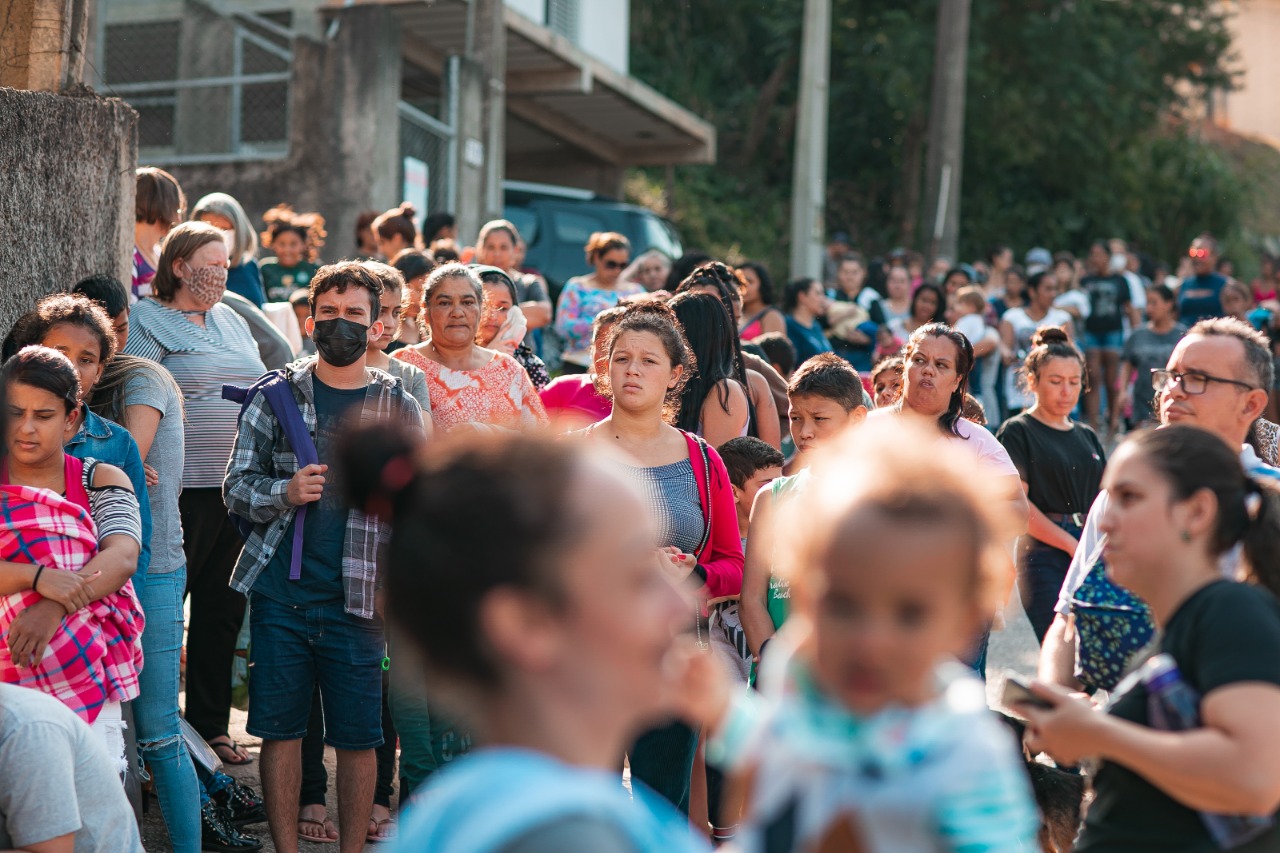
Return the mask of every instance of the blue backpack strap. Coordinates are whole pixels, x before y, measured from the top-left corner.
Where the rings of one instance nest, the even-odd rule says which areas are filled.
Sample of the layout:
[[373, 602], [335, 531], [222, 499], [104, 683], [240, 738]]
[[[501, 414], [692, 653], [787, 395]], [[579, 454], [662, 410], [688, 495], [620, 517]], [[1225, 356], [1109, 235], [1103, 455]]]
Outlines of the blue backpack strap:
[[[286, 440], [295, 453], [299, 469], [314, 464], [319, 464], [318, 451], [291, 390], [289, 381], [282, 371], [276, 370], [268, 373], [247, 388], [229, 385], [223, 385], [223, 398], [241, 403], [242, 409], [259, 393], [263, 395], [281, 427]], [[289, 577], [297, 581], [300, 577], [304, 525], [309, 504], [303, 504], [297, 507], [294, 523], [293, 546]]]

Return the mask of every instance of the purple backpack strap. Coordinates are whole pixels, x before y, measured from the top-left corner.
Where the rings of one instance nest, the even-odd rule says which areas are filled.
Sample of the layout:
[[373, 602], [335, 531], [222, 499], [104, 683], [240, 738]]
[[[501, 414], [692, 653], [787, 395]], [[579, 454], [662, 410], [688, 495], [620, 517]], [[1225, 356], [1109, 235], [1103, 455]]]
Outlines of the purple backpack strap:
[[[293, 450], [300, 469], [309, 465], [319, 463], [318, 452], [287, 379], [280, 371], [265, 376], [247, 390], [224, 385], [223, 398], [247, 404], [255, 393], [262, 393], [285, 434], [285, 438]], [[303, 504], [297, 508], [294, 522], [293, 545], [289, 579], [300, 580], [304, 524], [309, 504]]]
[[[285, 437], [294, 451], [300, 469], [319, 462], [317, 450], [287, 380], [282, 377], [275, 381], [268, 382], [260, 389], [282, 427]], [[293, 543], [289, 576], [291, 580], [300, 580], [304, 525], [309, 504], [302, 504], [297, 508], [294, 522]]]

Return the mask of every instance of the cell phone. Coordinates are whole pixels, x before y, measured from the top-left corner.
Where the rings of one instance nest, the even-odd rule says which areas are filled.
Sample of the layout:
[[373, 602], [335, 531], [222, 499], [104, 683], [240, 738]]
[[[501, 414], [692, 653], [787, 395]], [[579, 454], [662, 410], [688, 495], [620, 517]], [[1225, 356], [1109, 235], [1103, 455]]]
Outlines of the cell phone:
[[1004, 683], [1000, 702], [1006, 707], [1011, 709], [1017, 704], [1023, 704], [1044, 709], [1048, 709], [1054, 707], [1051, 703], [1035, 694], [1031, 691], [1029, 682], [1015, 673], [1007, 672], [1004, 677]]

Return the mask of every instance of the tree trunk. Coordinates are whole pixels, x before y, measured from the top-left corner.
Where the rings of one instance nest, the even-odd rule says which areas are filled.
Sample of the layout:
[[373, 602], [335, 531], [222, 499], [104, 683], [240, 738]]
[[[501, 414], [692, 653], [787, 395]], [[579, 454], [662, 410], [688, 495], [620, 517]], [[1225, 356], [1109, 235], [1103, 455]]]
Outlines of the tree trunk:
[[900, 217], [898, 243], [904, 246], [917, 246], [916, 229], [921, 216], [920, 206], [921, 202], [925, 133], [927, 126], [924, 111], [918, 108], [910, 117], [904, 129], [902, 189], [899, 210]]
[[740, 163], [745, 167], [752, 163], [769, 128], [771, 118], [783, 85], [794, 71], [794, 54], [789, 54], [778, 63], [761, 88], [752, 113], [739, 157]]

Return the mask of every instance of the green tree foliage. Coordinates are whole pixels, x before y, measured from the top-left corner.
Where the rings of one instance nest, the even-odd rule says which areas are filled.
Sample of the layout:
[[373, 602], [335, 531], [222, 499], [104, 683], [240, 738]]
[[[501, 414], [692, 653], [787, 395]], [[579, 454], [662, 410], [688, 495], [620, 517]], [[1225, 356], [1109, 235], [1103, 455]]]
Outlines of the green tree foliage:
[[[1074, 249], [1099, 236], [1124, 235], [1162, 257], [1170, 257], [1205, 227], [1225, 236], [1235, 229], [1244, 191], [1222, 158], [1179, 120], [1185, 97], [1229, 84], [1230, 39], [1221, 2], [1209, 0], [973, 0], [962, 204], [962, 253], [971, 258], [995, 242]], [[632, 0], [632, 72], [716, 123], [721, 143], [716, 167], [683, 167], [679, 171], [672, 211], [690, 241], [722, 254], [737, 249], [784, 269], [803, 0], [687, 0]], [[833, 0], [827, 226], [848, 229], [868, 252], [920, 244], [921, 198], [937, 0]]]

